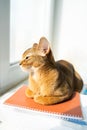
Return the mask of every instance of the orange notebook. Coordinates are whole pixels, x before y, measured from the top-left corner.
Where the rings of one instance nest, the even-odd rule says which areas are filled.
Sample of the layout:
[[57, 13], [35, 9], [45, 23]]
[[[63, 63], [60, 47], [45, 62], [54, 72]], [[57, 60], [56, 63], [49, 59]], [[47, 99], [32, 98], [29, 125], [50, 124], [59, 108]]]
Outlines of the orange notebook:
[[46, 106], [45, 105], [41, 105], [37, 103], [34, 102], [34, 100], [27, 97], [26, 97], [25, 93], [25, 89], [28, 87], [24, 85], [25, 86], [23, 86], [19, 89], [10, 97], [4, 102], [4, 104], [13, 106], [18, 107], [24, 108], [36, 111], [44, 112], [44, 113], [60, 115], [62, 118], [63, 116], [67, 118], [67, 117], [71, 118], [69, 117], [74, 117], [78, 119], [78, 118], [81, 119], [83, 118], [82, 114], [80, 101], [80, 97], [79, 93], [75, 92], [72, 98], [69, 100], [65, 102], [59, 104]]

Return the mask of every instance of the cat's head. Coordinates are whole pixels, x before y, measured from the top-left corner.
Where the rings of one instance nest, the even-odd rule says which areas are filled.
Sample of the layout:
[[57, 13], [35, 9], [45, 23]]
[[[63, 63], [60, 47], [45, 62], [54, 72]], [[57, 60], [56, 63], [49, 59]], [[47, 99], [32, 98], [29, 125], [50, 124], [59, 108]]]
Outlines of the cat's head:
[[45, 37], [42, 37], [39, 42], [39, 44], [35, 43], [33, 44], [32, 48], [27, 49], [24, 53], [23, 52], [22, 58], [20, 62], [20, 65], [23, 70], [29, 71], [32, 67], [36, 68], [44, 65], [48, 63], [49, 61], [50, 64], [54, 64], [55, 60], [54, 62], [54, 57], [53, 57], [49, 42], [48, 41]]

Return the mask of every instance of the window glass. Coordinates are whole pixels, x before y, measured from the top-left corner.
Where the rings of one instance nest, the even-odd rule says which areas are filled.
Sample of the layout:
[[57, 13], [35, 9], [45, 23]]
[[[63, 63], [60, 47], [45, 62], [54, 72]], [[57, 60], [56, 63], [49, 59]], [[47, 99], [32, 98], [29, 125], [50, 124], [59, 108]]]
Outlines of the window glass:
[[[38, 41], [41, 36], [45, 36], [49, 38], [50, 33], [49, 28], [49, 26], [51, 22], [50, 19], [50, 12], [51, 0], [19, 0], [11, 0], [10, 5], [10, 63], [14, 63], [18, 61], [19, 61], [21, 55], [25, 49], [31, 47], [32, 43], [34, 42], [38, 42]], [[50, 21], [50, 23], [48, 22]]]

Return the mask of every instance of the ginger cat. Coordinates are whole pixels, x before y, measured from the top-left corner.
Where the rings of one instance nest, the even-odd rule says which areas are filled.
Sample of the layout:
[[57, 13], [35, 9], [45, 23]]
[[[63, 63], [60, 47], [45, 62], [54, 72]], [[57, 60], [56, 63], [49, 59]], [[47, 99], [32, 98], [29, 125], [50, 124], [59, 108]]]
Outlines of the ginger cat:
[[27, 97], [35, 99], [34, 100], [34, 101], [40, 104], [49, 105], [59, 103], [67, 100], [71, 98], [71, 97], [75, 90], [76, 91], [80, 92], [83, 86], [83, 82], [79, 74], [75, 71], [73, 66], [72, 64], [68, 62], [63, 60], [55, 61], [48, 41], [45, 37], [42, 37], [39, 42], [39, 44], [35, 43], [32, 48], [27, 49], [23, 54], [22, 56], [22, 60], [20, 61], [20, 65], [22, 69], [28, 71], [29, 73], [29, 87], [27, 88], [25, 93]]

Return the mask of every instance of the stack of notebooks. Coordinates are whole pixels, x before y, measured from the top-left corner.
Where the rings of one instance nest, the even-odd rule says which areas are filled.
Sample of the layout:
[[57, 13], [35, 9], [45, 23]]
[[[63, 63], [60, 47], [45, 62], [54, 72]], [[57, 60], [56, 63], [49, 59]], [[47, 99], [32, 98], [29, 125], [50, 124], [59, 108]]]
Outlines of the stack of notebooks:
[[42, 112], [45, 114], [45, 113], [51, 116], [55, 116], [59, 118], [66, 119], [69, 121], [76, 123], [81, 123], [79, 124], [83, 125], [86, 123], [82, 122], [83, 117], [81, 108], [80, 99], [80, 94], [77, 92], [74, 93], [71, 99], [65, 102], [59, 104], [51, 105], [47, 105], [49, 106], [39, 104], [34, 102], [34, 100], [27, 97], [26, 98], [25, 91], [27, 87], [28, 86], [24, 85], [22, 87], [18, 89], [15, 93], [4, 102], [4, 104], [12, 106], [21, 108], [29, 110]]

